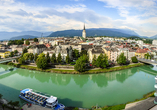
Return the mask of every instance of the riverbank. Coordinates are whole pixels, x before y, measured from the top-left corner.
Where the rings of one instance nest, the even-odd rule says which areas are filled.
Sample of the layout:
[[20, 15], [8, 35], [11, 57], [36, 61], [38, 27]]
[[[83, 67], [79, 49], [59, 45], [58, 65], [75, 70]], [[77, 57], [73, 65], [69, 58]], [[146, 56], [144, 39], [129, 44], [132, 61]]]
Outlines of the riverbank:
[[57, 73], [68, 74], [94, 74], [103, 73], [116, 71], [121, 70], [127, 69], [135, 67], [143, 66], [145, 64], [141, 63], [134, 64], [119, 66], [109, 68], [99, 69], [89, 69], [84, 72], [81, 72], [81, 73], [77, 71], [68, 69], [53, 68], [43, 69], [43, 70], [38, 68], [34, 66], [24, 65], [12, 63], [8, 63], [8, 65], [10, 65], [14, 66], [18, 68], [33, 70], [45, 72]]
[[[93, 106], [92, 109], [97, 110], [131, 110], [130, 108], [133, 108], [135, 105], [137, 108], [137, 105], [134, 104], [135, 103], [141, 102], [142, 103], [141, 104], [146, 104], [147, 105], [145, 100], [146, 100], [151, 97], [155, 97], [154, 94], [156, 92], [153, 91], [148, 93], [142, 96], [144, 97], [140, 99], [136, 99], [135, 101], [126, 103], [127, 104], [121, 104], [112, 106], [108, 106], [100, 107]], [[153, 107], [153, 104], [149, 105], [151, 106], [148, 105], [148, 109], [149, 108]], [[133, 104], [131, 107], [126, 107], [130, 104]], [[144, 109], [138, 109], [139, 110], [146, 110]], [[137, 110], [135, 109], [131, 109], [133, 110]], [[138, 107], [139, 106], [140, 106], [139, 104]], [[142, 102], [141, 101], [142, 101], [144, 102]]]

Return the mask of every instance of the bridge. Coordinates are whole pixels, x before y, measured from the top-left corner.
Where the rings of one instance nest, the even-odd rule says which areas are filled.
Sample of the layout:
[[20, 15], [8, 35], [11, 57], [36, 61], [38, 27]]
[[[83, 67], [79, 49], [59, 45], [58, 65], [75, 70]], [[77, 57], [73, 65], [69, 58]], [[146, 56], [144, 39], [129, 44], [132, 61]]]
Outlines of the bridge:
[[8, 58], [0, 59], [0, 63], [11, 62], [9, 61], [15, 60], [21, 56], [15, 56], [17, 57], [12, 57]]
[[138, 61], [144, 63], [148, 64], [157, 65], [157, 61], [153, 60], [147, 59], [138, 58]]

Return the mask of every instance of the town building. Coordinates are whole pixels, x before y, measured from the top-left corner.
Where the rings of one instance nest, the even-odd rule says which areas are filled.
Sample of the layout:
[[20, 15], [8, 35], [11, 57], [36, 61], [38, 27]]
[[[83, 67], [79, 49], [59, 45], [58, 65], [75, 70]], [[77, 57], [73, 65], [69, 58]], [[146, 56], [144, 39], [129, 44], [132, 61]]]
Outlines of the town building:
[[28, 54], [29, 53], [37, 54], [36, 53], [38, 54], [42, 53], [46, 48], [47, 50], [47, 48], [44, 44], [38, 44], [40, 45], [35, 45], [31, 46], [28, 50]]
[[10, 53], [10, 51], [4, 50], [0, 50], [0, 54], [1, 58], [5, 58], [9, 57]]
[[157, 40], [153, 40], [152, 43], [152, 45], [157, 45]]

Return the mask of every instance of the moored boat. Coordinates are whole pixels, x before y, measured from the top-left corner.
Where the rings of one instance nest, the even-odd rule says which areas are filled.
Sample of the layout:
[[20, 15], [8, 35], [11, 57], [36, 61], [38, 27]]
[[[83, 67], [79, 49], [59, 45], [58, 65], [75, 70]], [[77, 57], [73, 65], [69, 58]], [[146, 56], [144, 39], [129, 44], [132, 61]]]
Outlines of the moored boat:
[[64, 110], [65, 106], [62, 104], [58, 103], [57, 97], [51, 96], [47, 96], [47, 95], [35, 92], [31, 89], [27, 88], [28, 89], [24, 89], [20, 91], [20, 93], [19, 97], [26, 101], [30, 103], [39, 105], [45, 107], [50, 108], [56, 110]]

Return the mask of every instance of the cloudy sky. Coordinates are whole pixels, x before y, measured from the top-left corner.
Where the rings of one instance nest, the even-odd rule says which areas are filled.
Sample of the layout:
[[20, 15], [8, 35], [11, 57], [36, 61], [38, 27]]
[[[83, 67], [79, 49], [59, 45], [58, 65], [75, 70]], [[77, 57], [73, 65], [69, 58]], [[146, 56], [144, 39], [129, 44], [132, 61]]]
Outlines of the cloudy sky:
[[49, 31], [55, 31], [71, 29], [83, 29], [83, 24], [86, 23], [86, 28], [118, 28], [129, 29], [133, 30], [137, 33], [142, 36], [152, 36], [157, 34], [157, 0], [0, 0], [0, 31], [29, 31], [31, 30], [44, 32]]

